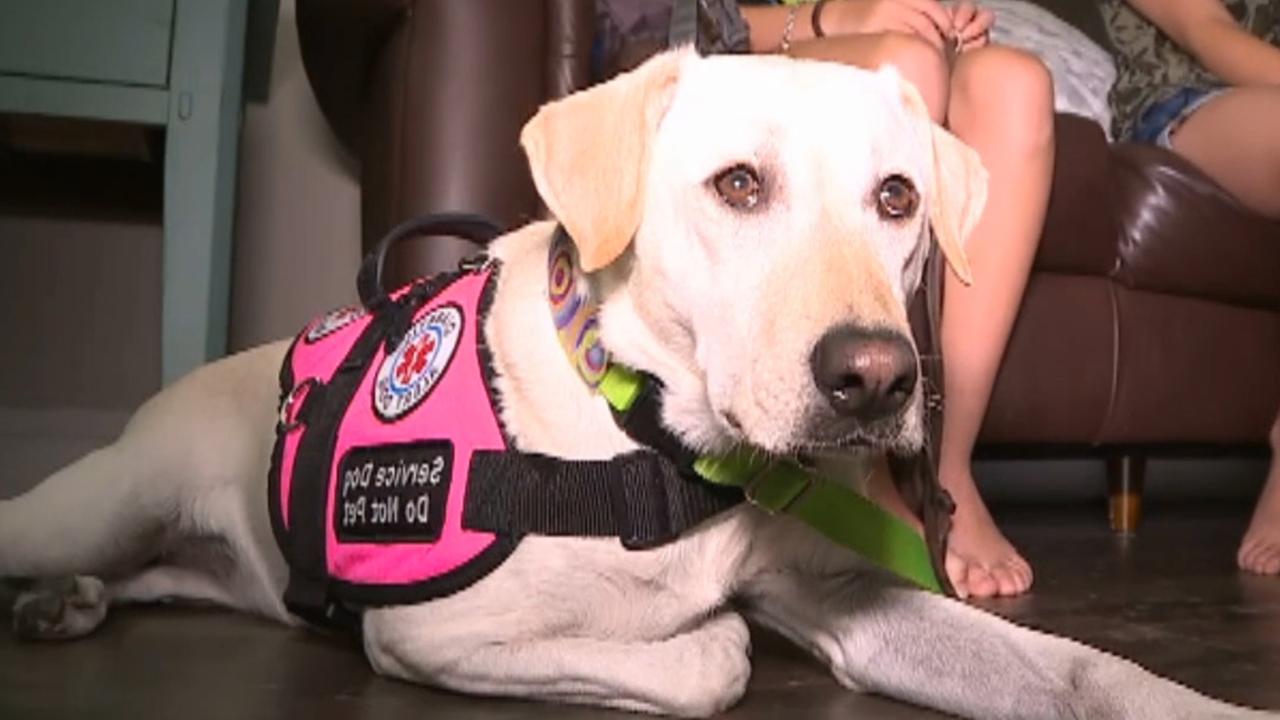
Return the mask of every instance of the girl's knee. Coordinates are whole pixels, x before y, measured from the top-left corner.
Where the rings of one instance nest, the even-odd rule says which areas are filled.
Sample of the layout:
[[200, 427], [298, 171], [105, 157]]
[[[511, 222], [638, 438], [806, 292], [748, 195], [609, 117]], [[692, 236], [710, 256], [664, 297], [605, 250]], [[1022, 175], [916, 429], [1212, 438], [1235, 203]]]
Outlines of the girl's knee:
[[902, 33], [888, 32], [877, 36], [874, 53], [876, 67], [893, 64], [907, 81], [912, 83], [920, 92], [934, 121], [940, 123], [945, 119], [949, 98], [949, 69], [945, 58], [941, 52], [927, 41], [917, 36]]
[[978, 113], [1006, 117], [1021, 127], [1041, 130], [1046, 137], [1051, 132], [1053, 117], [1053, 83], [1049, 70], [1039, 58], [1027, 52], [1003, 46], [989, 46], [965, 53], [958, 59], [953, 75], [951, 92], [952, 112], [966, 114]]

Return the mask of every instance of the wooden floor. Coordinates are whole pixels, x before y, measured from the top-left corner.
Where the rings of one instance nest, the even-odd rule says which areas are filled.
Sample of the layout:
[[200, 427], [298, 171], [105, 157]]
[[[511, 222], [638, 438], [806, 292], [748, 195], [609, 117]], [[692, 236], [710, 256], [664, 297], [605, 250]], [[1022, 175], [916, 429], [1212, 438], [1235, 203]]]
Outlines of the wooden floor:
[[[60, 645], [20, 644], [0, 631], [0, 718], [31, 720], [60, 718], [196, 720], [201, 718], [322, 720], [454, 718], [575, 718], [621, 715], [598, 710], [469, 698], [423, 689], [374, 677], [353, 642], [287, 629], [212, 610], [152, 607], [120, 610], [92, 638]], [[1249, 511], [1246, 505], [1220, 507], [1199, 505], [1149, 508], [1147, 522], [1137, 538], [1122, 540], [1107, 532], [1098, 507], [1002, 512], [1003, 524], [1038, 569], [1034, 594], [1020, 600], [987, 604], [990, 609], [1043, 629], [1065, 634], [1134, 659], [1150, 668], [1206, 692], [1240, 703], [1280, 709], [1280, 578], [1249, 577], [1234, 571], [1232, 556]], [[855, 695], [838, 687], [819, 666], [772, 637], [756, 638], [754, 674], [745, 700], [726, 715], [735, 718], [791, 717], [931, 718], [942, 716], [879, 698]]]

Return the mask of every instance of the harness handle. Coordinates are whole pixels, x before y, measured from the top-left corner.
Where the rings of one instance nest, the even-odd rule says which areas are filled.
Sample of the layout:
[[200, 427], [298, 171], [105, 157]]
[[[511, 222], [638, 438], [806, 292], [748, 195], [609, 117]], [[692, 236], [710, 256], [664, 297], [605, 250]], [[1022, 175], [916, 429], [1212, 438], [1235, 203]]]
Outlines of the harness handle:
[[387, 253], [393, 245], [406, 238], [425, 235], [452, 236], [483, 246], [505, 232], [501, 225], [484, 216], [470, 213], [438, 213], [416, 217], [401, 223], [391, 230], [363, 260], [357, 279], [357, 289], [362, 305], [372, 313], [382, 312], [394, 305], [382, 284], [382, 273]]

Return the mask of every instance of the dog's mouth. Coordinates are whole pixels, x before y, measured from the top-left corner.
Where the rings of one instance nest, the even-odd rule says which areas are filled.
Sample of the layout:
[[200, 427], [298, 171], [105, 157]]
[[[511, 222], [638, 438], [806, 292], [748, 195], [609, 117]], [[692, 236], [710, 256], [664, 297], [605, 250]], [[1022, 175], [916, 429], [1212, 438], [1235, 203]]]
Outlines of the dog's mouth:
[[813, 424], [797, 444], [797, 451], [819, 453], [857, 449], [868, 449], [878, 451], [900, 451], [913, 449], [913, 443], [906, 438], [906, 418], [901, 416], [886, 421], [869, 425], [847, 421], [827, 421]]
[[831, 417], [828, 413], [810, 420], [803, 431], [789, 441], [779, 445], [760, 443], [750, 437], [741, 421], [731, 412], [718, 413], [723, 426], [728, 429], [734, 445], [756, 447], [773, 456], [794, 458], [803, 465], [808, 465], [818, 456], [835, 454], [843, 455], [858, 451], [889, 452], [909, 452], [917, 450], [919, 443], [911, 440], [908, 431], [910, 408], [896, 416], [870, 424], [846, 418]]

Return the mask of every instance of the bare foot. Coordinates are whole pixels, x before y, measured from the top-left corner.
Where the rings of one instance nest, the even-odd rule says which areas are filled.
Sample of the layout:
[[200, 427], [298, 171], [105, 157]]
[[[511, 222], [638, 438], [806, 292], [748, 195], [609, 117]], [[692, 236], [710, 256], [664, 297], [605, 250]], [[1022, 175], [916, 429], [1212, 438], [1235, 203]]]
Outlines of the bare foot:
[[[958, 595], [962, 598], [1010, 597], [1029, 591], [1033, 578], [1031, 567], [999, 531], [976, 489], [970, 476], [966, 485], [956, 481], [948, 490], [957, 504], [948, 541], [946, 571]], [[922, 533], [922, 524], [906, 505], [893, 483], [886, 464], [879, 462], [870, 478], [866, 489], [868, 497]]]
[[949, 537], [946, 570], [954, 588], [961, 598], [1011, 597], [1027, 592], [1033, 583], [1033, 573], [1031, 567], [999, 530], [979, 494], [972, 478], [967, 472], [963, 477], [944, 477], [943, 483], [957, 504]]
[[1280, 575], [1280, 459], [1273, 459], [1267, 482], [1258, 501], [1249, 527], [1242, 541], [1237, 557], [1238, 567], [1249, 572], [1267, 575]]

